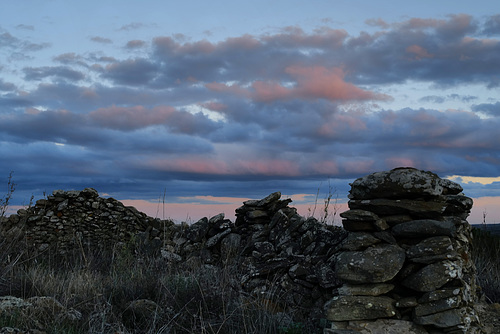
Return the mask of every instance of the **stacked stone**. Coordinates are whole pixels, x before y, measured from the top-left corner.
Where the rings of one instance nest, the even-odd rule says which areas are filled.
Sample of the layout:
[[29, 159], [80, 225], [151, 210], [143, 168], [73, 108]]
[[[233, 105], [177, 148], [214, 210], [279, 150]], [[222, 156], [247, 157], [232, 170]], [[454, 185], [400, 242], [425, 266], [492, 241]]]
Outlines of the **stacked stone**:
[[[283, 307], [294, 311], [298, 318], [323, 317], [323, 305], [333, 294], [333, 290], [341, 284], [334, 273], [332, 263], [341, 242], [345, 237], [345, 233], [340, 228], [323, 224], [311, 217], [305, 218], [297, 214], [297, 209], [288, 206], [290, 199], [281, 200], [281, 193], [276, 192], [263, 199], [246, 201], [243, 206], [236, 210], [235, 232], [241, 235], [242, 248], [241, 253], [242, 287], [251, 295], [268, 298]], [[276, 301], [277, 295], [282, 296]]]
[[281, 193], [275, 192], [262, 199], [245, 201], [242, 206], [236, 209], [236, 219], [235, 224], [225, 218], [223, 213], [208, 219], [206, 217], [189, 226], [176, 226], [171, 230], [172, 238], [165, 241], [166, 245], [162, 250], [162, 254], [169, 259], [189, 265], [199, 265], [236, 264], [241, 275], [241, 286], [248, 295], [269, 301], [278, 309], [291, 309], [300, 318], [307, 319], [312, 316], [324, 318], [323, 305], [333, 294], [334, 289], [342, 284], [337, 278], [333, 269], [333, 262], [346, 233], [338, 227], [324, 225], [313, 218], [305, 218], [297, 214], [297, 209], [288, 206], [292, 199], [281, 199]]
[[56, 247], [59, 253], [65, 253], [70, 250], [85, 248], [89, 246], [111, 247], [118, 242], [128, 242], [135, 237], [142, 238], [147, 237], [146, 244], [155, 244], [159, 247], [161, 224], [159, 220], [149, 217], [132, 207], [126, 207], [120, 202], [112, 198], [102, 198], [94, 188], [87, 188], [82, 191], [70, 191], [56, 190], [47, 198], [36, 201], [35, 205], [25, 209], [18, 210], [17, 214], [12, 215], [2, 223], [1, 230], [4, 237], [19, 238], [27, 243], [29, 247], [39, 251], [44, 251], [50, 246]]
[[350, 210], [341, 214], [344, 227], [349, 233], [336, 260], [336, 274], [345, 283], [338, 291], [338, 295], [326, 304], [327, 318], [332, 321], [332, 328], [324, 331], [330, 333], [378, 333], [377, 328], [385, 328], [383, 333], [481, 333], [473, 306], [476, 297], [475, 268], [470, 256], [471, 228], [466, 219], [472, 206], [472, 200], [462, 194], [462, 188], [457, 184], [431, 173], [410, 168], [400, 168], [385, 172], [375, 173], [356, 180], [351, 185], [349, 205]]

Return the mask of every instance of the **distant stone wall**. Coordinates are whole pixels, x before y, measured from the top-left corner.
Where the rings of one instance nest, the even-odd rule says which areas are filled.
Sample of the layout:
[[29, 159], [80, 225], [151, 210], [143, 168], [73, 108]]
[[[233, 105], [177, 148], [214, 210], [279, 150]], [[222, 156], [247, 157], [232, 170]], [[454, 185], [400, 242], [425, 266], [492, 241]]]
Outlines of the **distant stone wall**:
[[457, 184], [431, 173], [408, 168], [403, 168], [385, 172], [375, 173], [356, 180], [351, 185], [349, 211], [342, 213], [344, 228], [349, 232], [336, 261], [336, 275], [345, 282], [338, 290], [338, 294], [326, 304], [327, 318], [333, 322], [332, 328], [327, 333], [373, 333], [381, 333], [381, 328], [392, 329], [391, 333], [481, 333], [473, 305], [476, 300], [476, 283], [475, 268], [470, 256], [471, 228], [466, 219], [473, 204], [471, 199], [461, 194], [462, 188]]
[[148, 227], [159, 223], [158, 221], [131, 207], [126, 207], [120, 202], [112, 198], [101, 198], [95, 189], [87, 188], [82, 191], [72, 191], [54, 190], [53, 194], [37, 201], [34, 206], [19, 210], [17, 214], [12, 215], [3, 221], [0, 231], [9, 238], [19, 238], [31, 251], [42, 252], [51, 247], [55, 249], [60, 253], [64, 253], [69, 250], [92, 247], [111, 247], [118, 242], [128, 242], [139, 232], [147, 231]]
[[22, 241], [29, 250], [42, 253], [51, 249], [62, 254], [77, 249], [111, 248], [118, 243], [133, 243], [139, 252], [153, 256], [161, 256], [168, 262], [186, 266], [233, 266], [240, 280], [239, 285], [246, 295], [269, 299], [277, 310], [292, 312], [297, 319], [328, 319], [332, 325], [325, 333], [345, 334], [392, 333], [412, 334], [439, 333], [481, 333], [473, 307], [476, 297], [475, 270], [470, 255], [471, 228], [466, 219], [472, 206], [472, 200], [461, 193], [461, 186], [431, 173], [409, 168], [402, 168], [385, 172], [375, 173], [356, 180], [351, 185], [349, 211], [342, 213], [344, 229], [322, 223], [311, 217], [302, 217], [278, 191], [263, 199], [246, 201], [237, 209], [235, 222], [225, 219], [224, 214], [202, 219], [191, 225], [179, 224], [150, 217], [111, 198], [101, 198], [92, 187], [79, 191], [54, 191], [52, 195], [37, 201], [36, 205], [2, 220], [0, 234], [5, 238]]

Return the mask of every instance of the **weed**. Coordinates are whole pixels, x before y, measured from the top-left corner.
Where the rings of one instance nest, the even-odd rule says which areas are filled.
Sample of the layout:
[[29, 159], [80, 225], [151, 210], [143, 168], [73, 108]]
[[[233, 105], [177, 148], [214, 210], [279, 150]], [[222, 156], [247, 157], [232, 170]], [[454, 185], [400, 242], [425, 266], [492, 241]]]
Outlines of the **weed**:
[[7, 184], [7, 191], [4, 197], [0, 198], [0, 222], [5, 216], [5, 212], [6, 214], [11, 199], [15, 190], [16, 185], [13, 181], [13, 172], [12, 170], [9, 174]]

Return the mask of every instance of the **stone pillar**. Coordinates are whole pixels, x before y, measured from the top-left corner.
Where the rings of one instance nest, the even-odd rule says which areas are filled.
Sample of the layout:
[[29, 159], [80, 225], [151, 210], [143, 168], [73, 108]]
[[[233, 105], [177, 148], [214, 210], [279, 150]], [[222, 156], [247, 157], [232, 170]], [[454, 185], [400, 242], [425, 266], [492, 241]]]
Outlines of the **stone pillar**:
[[470, 256], [471, 228], [466, 219], [472, 207], [472, 200], [462, 194], [462, 188], [457, 184], [431, 173], [410, 168], [400, 168], [385, 172], [379, 172], [357, 179], [352, 183], [349, 198], [349, 210], [341, 214], [344, 228], [349, 232], [336, 259], [336, 273], [345, 284], [338, 290], [338, 295], [326, 304], [327, 319], [332, 321], [332, 329], [327, 329], [324, 333], [382, 333], [407, 333], [481, 333], [473, 306], [476, 298], [475, 268]]

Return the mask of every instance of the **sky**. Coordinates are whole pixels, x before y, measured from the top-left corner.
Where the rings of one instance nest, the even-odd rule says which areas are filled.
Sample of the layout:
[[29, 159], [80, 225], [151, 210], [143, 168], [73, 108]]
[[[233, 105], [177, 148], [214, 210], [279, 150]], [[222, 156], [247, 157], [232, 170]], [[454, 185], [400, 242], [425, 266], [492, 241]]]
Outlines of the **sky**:
[[103, 196], [114, 197], [155, 217], [190, 221], [224, 212], [230, 219], [243, 200], [260, 198], [279, 190], [303, 215], [321, 215], [324, 198], [331, 195], [330, 213], [345, 211], [350, 182], [369, 173], [405, 166], [428, 170], [459, 183], [475, 203], [469, 222], [500, 222], [500, 9], [496, 0], [456, 1], [333, 0], [175, 1], [99, 1], [21, 0], [2, 3], [0, 16], [0, 184], [5, 190], [10, 171], [16, 187], [10, 210], [29, 205], [30, 196], [39, 199], [55, 190], [94, 188]]

